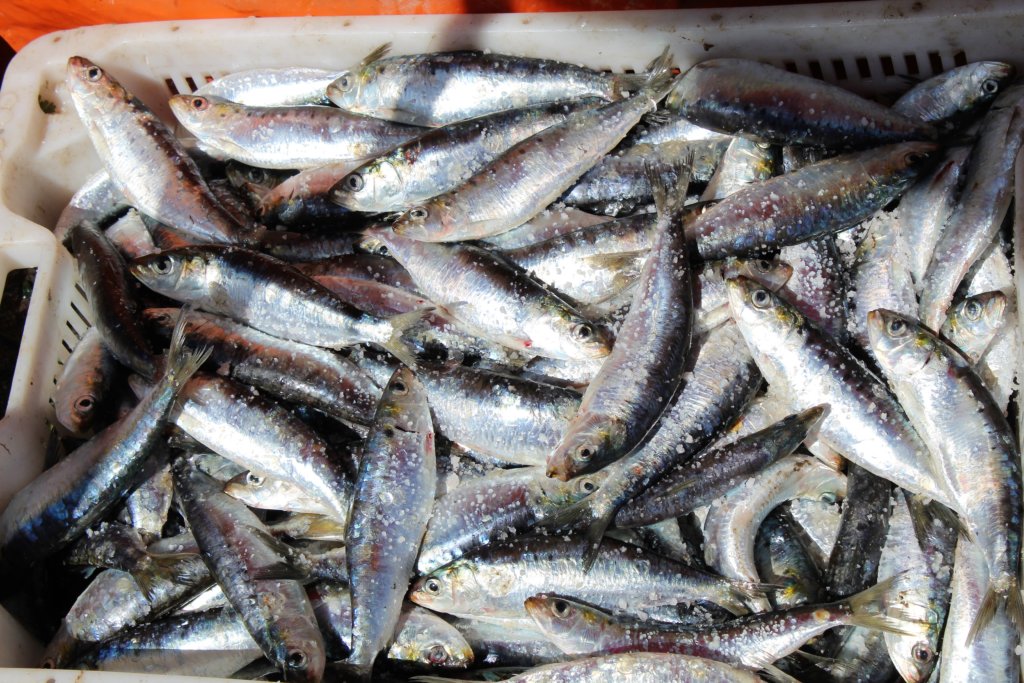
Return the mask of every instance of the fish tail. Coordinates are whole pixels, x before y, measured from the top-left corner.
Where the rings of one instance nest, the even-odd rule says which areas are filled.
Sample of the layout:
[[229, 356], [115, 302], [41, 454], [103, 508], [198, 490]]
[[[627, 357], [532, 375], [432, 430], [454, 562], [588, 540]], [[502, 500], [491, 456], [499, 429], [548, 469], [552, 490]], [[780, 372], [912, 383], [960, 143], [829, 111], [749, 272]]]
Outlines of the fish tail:
[[578, 531], [589, 527], [592, 514], [591, 504], [588, 497], [561, 508], [540, 520], [538, 526], [555, 531]]
[[910, 636], [915, 635], [928, 626], [908, 618], [903, 618], [886, 615], [886, 611], [892, 612], [888, 605], [890, 596], [895, 585], [904, 577], [900, 574], [880, 582], [873, 586], [840, 602], [849, 607], [851, 613], [847, 621], [848, 625], [897, 634]]
[[966, 540], [974, 542], [973, 535], [958, 515], [952, 510], [938, 501], [931, 501], [925, 502], [925, 498], [917, 493], [906, 497], [910, 513], [916, 530], [921, 531], [929, 529], [933, 520], [937, 520], [950, 528], [957, 529], [958, 535]]
[[597, 558], [601, 547], [601, 542], [603, 537], [615, 514], [615, 509], [610, 513], [606, 513], [594, 518], [587, 528], [584, 536], [587, 541], [587, 547], [583, 559], [583, 565], [584, 573], [589, 573]]
[[734, 600], [732, 605], [724, 604], [722, 606], [738, 615], [752, 612], [751, 606], [767, 600], [768, 596], [779, 590], [782, 587], [771, 584], [766, 584], [736, 580], [728, 580], [730, 597]]
[[675, 87], [676, 77], [673, 66], [673, 56], [670, 52], [668, 46], [662, 52], [649, 66], [646, 73], [646, 80], [643, 90], [656, 102], [661, 100]]
[[760, 670], [766, 680], [772, 681], [775, 683], [801, 683], [798, 679], [783, 671], [772, 664], [765, 664]]
[[652, 193], [658, 216], [675, 218], [682, 213], [687, 195], [687, 191], [690, 183], [694, 156], [690, 153], [686, 155], [676, 163], [659, 167], [645, 163], [644, 168], [652, 189]]
[[985, 628], [999, 610], [1004, 610], [1019, 631], [1024, 633], [1024, 601], [1022, 597], [1018, 581], [1015, 577], [1005, 591], [999, 591], [990, 583], [967, 637], [966, 644], [971, 645], [980, 632]]
[[381, 345], [402, 363], [414, 371], [418, 366], [415, 355], [408, 345], [402, 338], [406, 331], [418, 323], [426, 316], [434, 312], [435, 308], [429, 307], [390, 317], [389, 321], [392, 327], [391, 337]]
[[192, 586], [197, 586], [209, 578], [209, 573], [200, 555], [189, 553], [176, 553], [163, 555], [150, 555], [154, 572], [170, 579], [177, 584]]
[[192, 351], [186, 347], [186, 328], [190, 307], [185, 307], [179, 316], [173, 331], [169, 348], [167, 354], [165, 378], [169, 381], [176, 390], [181, 388], [206, 361], [212, 353], [212, 348], [206, 347]]

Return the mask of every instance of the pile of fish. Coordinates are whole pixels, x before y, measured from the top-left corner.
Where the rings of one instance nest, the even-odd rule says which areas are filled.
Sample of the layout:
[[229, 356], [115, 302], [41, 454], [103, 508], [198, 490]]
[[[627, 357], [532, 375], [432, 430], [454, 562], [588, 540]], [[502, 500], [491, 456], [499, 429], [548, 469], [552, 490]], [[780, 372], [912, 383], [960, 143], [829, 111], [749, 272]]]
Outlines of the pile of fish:
[[1007, 234], [1024, 229], [1024, 206], [1010, 201], [1024, 181], [1024, 94], [1006, 63], [973, 63], [923, 81], [887, 106], [813, 79], [747, 60], [713, 58], [678, 74], [667, 49], [640, 74], [610, 74], [547, 60], [470, 51], [392, 56], [385, 45], [348, 72], [280, 68], [232, 74], [170, 100], [181, 138], [100, 66], [76, 56], [68, 64], [66, 88], [103, 164], [63, 211], [55, 232], [75, 257], [94, 323], [65, 363], [52, 401], [67, 454], [15, 496], [0, 518], [0, 570], [6, 592], [22, 588], [39, 568], [85, 586], [58, 624], [46, 624], [45, 666], [293, 681], [364, 680], [668, 681], [1017, 681], [1021, 600], [1021, 469], [1014, 395], [1020, 336]]

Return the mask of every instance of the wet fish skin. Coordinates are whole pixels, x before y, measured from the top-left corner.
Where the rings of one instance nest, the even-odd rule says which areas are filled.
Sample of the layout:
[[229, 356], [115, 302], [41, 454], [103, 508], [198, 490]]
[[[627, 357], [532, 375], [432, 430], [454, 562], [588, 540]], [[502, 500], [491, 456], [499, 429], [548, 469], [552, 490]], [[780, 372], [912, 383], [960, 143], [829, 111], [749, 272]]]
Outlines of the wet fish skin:
[[951, 69], [919, 83], [901, 96], [892, 106], [892, 110], [914, 120], [933, 123], [947, 130], [976, 114], [992, 102], [1015, 75], [1015, 68], [1008, 63], [992, 61], [976, 62]]
[[725, 437], [725, 443], [715, 444], [669, 470], [651, 486], [624, 504], [615, 515], [615, 526], [629, 528], [650, 524], [662, 519], [678, 517], [710, 503], [778, 459], [790, 454], [806, 437], [807, 433], [822, 416], [824, 408], [819, 406], [787, 417], [761, 430], [735, 440]]
[[72, 353], [64, 363], [64, 369], [55, 387], [53, 399], [56, 417], [59, 423], [74, 434], [81, 435], [90, 431], [101, 416], [118, 368], [115, 358], [106, 348], [96, 327], [90, 327], [82, 337]]
[[478, 239], [505, 232], [521, 225], [548, 207], [576, 180], [622, 140], [643, 114], [653, 110], [666, 91], [671, 80], [671, 56], [666, 51], [658, 60], [649, 77], [649, 82], [634, 96], [596, 109], [574, 112], [563, 121], [522, 140], [456, 188], [408, 210], [394, 223], [393, 228], [397, 234], [414, 239], [445, 242]]
[[402, 211], [455, 188], [516, 143], [562, 121], [572, 112], [594, 108], [602, 101], [593, 97], [544, 103], [469, 119], [431, 130], [357, 168], [338, 180], [329, 194], [333, 201], [351, 210], [369, 212]]
[[284, 554], [288, 548], [272, 537], [258, 518], [241, 503], [223, 493], [217, 481], [204, 474], [183, 457], [174, 462], [175, 483], [185, 514], [207, 565], [250, 634], [265, 655], [285, 672], [290, 680], [320, 681], [325, 665], [324, 643], [302, 584], [293, 578], [273, 578], [303, 575], [292, 558]]
[[518, 350], [554, 358], [600, 358], [608, 355], [611, 347], [610, 334], [578, 310], [574, 304], [551, 290], [519, 268], [497, 255], [469, 244], [439, 244], [409, 239], [386, 230], [367, 230], [368, 237], [385, 245], [389, 253], [407, 269], [421, 292], [461, 323], [467, 331]]
[[79, 277], [94, 313], [95, 325], [108, 351], [121, 363], [144, 377], [152, 378], [157, 369], [155, 355], [138, 318], [138, 297], [126, 275], [127, 268], [121, 255], [97, 227], [89, 223], [79, 223], [71, 231], [72, 250], [77, 260]]
[[759, 578], [766, 583], [783, 587], [769, 595], [769, 600], [775, 609], [784, 609], [800, 605], [821, 602], [824, 582], [821, 569], [808, 546], [806, 535], [799, 523], [793, 518], [789, 506], [784, 505], [772, 511], [759, 527], [755, 539], [755, 564]]
[[849, 339], [850, 300], [849, 293], [851, 289], [850, 277], [843, 263], [836, 235], [826, 235], [799, 244], [784, 247], [780, 250], [778, 258], [792, 266], [792, 274], [781, 291], [797, 310], [837, 341], [846, 344]]
[[[575, 598], [609, 609], [621, 609], [625, 604], [633, 611], [700, 600], [712, 601], [736, 613], [746, 612], [745, 601], [762, 590], [760, 586], [725, 579], [689, 568], [636, 547], [608, 538], [602, 540], [594, 562], [589, 571], [584, 569], [583, 552], [590, 544], [586, 538], [569, 536], [535, 536], [520, 538], [480, 549], [415, 580], [409, 594], [409, 600], [435, 611], [516, 626], [530, 623], [523, 605], [526, 598], [544, 591]], [[646, 589], [637, 592], [638, 584]]]
[[169, 101], [172, 112], [181, 124], [198, 138], [203, 145], [221, 155], [250, 165], [274, 169], [308, 169], [339, 161], [357, 161], [370, 159], [420, 134], [421, 128], [354, 114], [334, 107], [311, 105], [262, 107], [242, 105], [213, 95], [173, 95]]
[[69, 246], [67, 239], [71, 229], [81, 221], [88, 221], [98, 225], [105, 225], [111, 217], [119, 214], [128, 208], [128, 203], [104, 168], [90, 176], [74, 194], [62, 211], [54, 227], [54, 235], [57, 240]]
[[452, 623], [466, 639], [472, 649], [476, 664], [488, 666], [519, 666], [530, 667], [567, 660], [566, 655], [559, 649], [541, 632], [526, 628], [517, 628], [506, 625], [498, 625], [485, 621], [470, 619], [454, 619]]
[[326, 87], [338, 77], [339, 71], [302, 67], [267, 68], [236, 71], [203, 84], [194, 94], [202, 96], [217, 96], [241, 104], [252, 106], [279, 106], [309, 104], [329, 104], [326, 94]]
[[[357, 424], [369, 424], [381, 390], [372, 379], [349, 360], [324, 349], [278, 338], [219, 316], [191, 310], [186, 317], [186, 344], [191, 347], [199, 346], [211, 349], [211, 359], [221, 374], [256, 387], [283, 399], [310, 405], [342, 421]], [[178, 309], [155, 308], [143, 311], [145, 318], [165, 330], [176, 322], [180, 314]]]
[[731, 141], [701, 197], [701, 201], [711, 201], [721, 199], [751, 183], [772, 178], [781, 167], [781, 156], [777, 147], [736, 136]]
[[903, 233], [903, 224], [900, 216], [881, 212], [866, 222], [867, 231], [858, 247], [852, 286], [855, 313], [852, 323], [855, 329], [854, 338], [866, 350], [869, 346], [867, 318], [870, 311], [880, 308], [897, 311], [912, 317], [917, 316], [917, 304], [910, 266], [910, 253], [918, 247], [909, 242], [910, 236]]
[[173, 498], [174, 486], [169, 464], [164, 465], [156, 471], [129, 495], [125, 503], [125, 514], [133, 526], [147, 543], [151, 542], [159, 538], [166, 523]]
[[954, 504], [944, 482], [932, 472], [926, 461], [927, 447], [913, 428], [902, 407], [881, 381], [847, 350], [825, 336], [779, 296], [743, 277], [728, 280], [730, 306], [754, 359], [770, 385], [782, 389], [791, 410], [827, 403], [831, 408], [818, 428], [818, 439], [850, 460], [915, 493], [920, 493], [954, 510]]
[[280, 261], [256, 252], [232, 247], [197, 246], [170, 250], [135, 260], [130, 267], [131, 273], [148, 287], [159, 293], [190, 303], [208, 312], [227, 316], [275, 336], [316, 346], [339, 348], [361, 342], [387, 343], [393, 332], [390, 322], [363, 313], [345, 304], [316, 282]]
[[527, 532], [536, 524], [558, 509], [588, 495], [599, 488], [604, 478], [601, 472], [564, 482], [547, 477], [541, 467], [527, 467], [497, 472], [463, 484], [436, 501], [417, 560], [417, 572], [427, 574], [490, 542], [501, 541], [510, 536]]
[[968, 637], [970, 641], [990, 619], [998, 606], [1006, 609], [1019, 628], [1024, 627], [1024, 603], [1019, 588], [1021, 540], [1020, 523], [1022, 512], [1020, 455], [1009, 424], [980, 378], [964, 357], [920, 323], [894, 312], [880, 310], [868, 314], [872, 347], [893, 387], [933, 454], [932, 468], [944, 479], [972, 536], [982, 548], [990, 574], [984, 604]]
[[239, 225], [214, 197], [195, 163], [163, 122], [107, 72], [83, 57], [69, 58], [65, 80], [77, 110], [115, 186], [132, 206], [160, 221], [204, 241], [220, 243], [243, 243], [252, 239], [250, 226]]
[[192, 375], [205, 360], [206, 352], [192, 353], [182, 348], [180, 328], [172, 337], [163, 375], [126, 417], [103, 430], [41, 474], [15, 494], [0, 517], [0, 567], [21, 569], [60, 550], [78, 537], [128, 495], [146, 474], [145, 466], [164, 444], [163, 431], [176, 397]]
[[416, 125], [436, 127], [475, 117], [546, 102], [587, 97], [615, 100], [623, 97], [622, 87], [630, 88], [637, 78], [602, 74], [587, 68], [555, 61], [476, 51], [439, 52], [415, 55], [386, 56], [390, 49], [390, 44], [375, 49], [356, 67], [341, 74], [327, 89], [328, 98], [342, 109]]
[[651, 247], [640, 273], [630, 308], [619, 328], [613, 348], [596, 376], [589, 384], [576, 414], [559, 443], [547, 458], [547, 473], [563, 480], [612, 462], [638, 445], [666, 411], [682, 380], [683, 367], [689, 352], [693, 321], [693, 289], [688, 246], [682, 218], [684, 202], [689, 181], [689, 168], [677, 170], [676, 183], [671, 185], [653, 169], [651, 179], [658, 215]]
[[368, 680], [376, 657], [391, 639], [399, 619], [402, 601], [414, 572], [416, 557], [431, 512], [436, 484], [435, 439], [426, 390], [409, 368], [399, 368], [394, 374], [384, 391], [370, 432], [364, 445], [346, 542], [353, 615], [352, 652], [346, 662], [358, 678]]
[[955, 292], [971, 267], [991, 244], [1009, 207], [1012, 191], [1013, 165], [1017, 152], [1024, 142], [1024, 99], [1018, 94], [1006, 106], [992, 109], [982, 121], [978, 140], [969, 159], [963, 194], [937, 242], [921, 286], [920, 309], [922, 322], [932, 329], [940, 329]]
[[804, 167], [792, 173], [751, 184], [727, 197], [696, 218], [689, 228], [696, 240], [698, 252], [704, 260], [757, 254], [773, 248], [797, 244], [815, 237], [849, 228], [866, 219], [901, 194], [920, 173], [925, 162], [939, 147], [933, 143], [911, 142], [878, 147], [830, 159]]
[[678, 111], [694, 123], [711, 129], [783, 145], [799, 144], [837, 149], [868, 147], [914, 140], [930, 140], [935, 138], [935, 130], [928, 124], [913, 120], [884, 106], [822, 81], [754, 61], [742, 59], [710, 59], [696, 64], [683, 75], [665, 106]]

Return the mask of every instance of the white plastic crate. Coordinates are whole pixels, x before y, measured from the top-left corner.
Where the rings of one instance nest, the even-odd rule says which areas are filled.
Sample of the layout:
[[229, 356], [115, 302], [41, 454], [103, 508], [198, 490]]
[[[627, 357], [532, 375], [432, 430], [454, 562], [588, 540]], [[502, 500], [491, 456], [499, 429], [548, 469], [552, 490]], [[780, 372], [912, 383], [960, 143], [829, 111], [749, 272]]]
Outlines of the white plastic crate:
[[[102, 65], [169, 122], [174, 122], [165, 101], [173, 93], [190, 92], [209, 78], [245, 68], [299, 66], [346, 69], [383, 42], [392, 42], [394, 54], [450, 49], [480, 49], [565, 60], [601, 69], [639, 71], [668, 44], [680, 69], [710, 57], [751, 57], [871, 95], [905, 90], [905, 76], [924, 78], [967, 61], [999, 59], [1024, 69], [1024, 4], [1010, 0], [948, 2], [907, 0], [728, 9], [586, 13], [218, 20], [93, 27], [51, 34], [32, 42], [11, 61], [0, 97], [0, 288], [11, 269], [38, 268], [6, 414], [0, 421], [0, 506], [42, 470], [55, 375], [88, 324], [88, 307], [75, 285], [72, 259], [55, 241], [51, 230], [62, 208], [88, 175], [100, 165], [64, 87], [65, 64], [71, 55], [83, 55]], [[12, 683], [168, 683], [170, 677], [4, 669], [0, 679]], [[0, 608], [0, 667], [34, 667], [41, 649], [8, 614]], [[40, 98], [56, 104], [56, 113], [45, 114], [40, 106]]]

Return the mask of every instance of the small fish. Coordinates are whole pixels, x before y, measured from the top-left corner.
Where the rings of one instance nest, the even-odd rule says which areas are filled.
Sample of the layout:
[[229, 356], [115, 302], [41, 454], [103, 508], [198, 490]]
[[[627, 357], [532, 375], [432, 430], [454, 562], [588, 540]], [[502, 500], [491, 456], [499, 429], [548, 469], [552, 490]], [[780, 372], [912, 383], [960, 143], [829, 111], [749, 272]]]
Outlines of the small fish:
[[110, 391], [118, 369], [117, 361], [104, 345], [100, 333], [96, 327], [91, 327], [86, 332], [64, 364], [64, 369], [55, 387], [53, 398], [57, 421], [73, 434], [80, 435], [88, 433], [107, 408]]
[[280, 106], [310, 104], [329, 104], [325, 90], [339, 75], [340, 71], [302, 67], [252, 69], [237, 71], [202, 84], [195, 94], [202, 96], [216, 96], [241, 104], [252, 106]]
[[974, 364], [978, 363], [993, 340], [1006, 323], [1005, 313], [1007, 302], [1006, 295], [997, 290], [967, 297], [953, 305], [941, 330], [941, 335], [966, 356]]
[[951, 69], [919, 83], [901, 96], [892, 106], [891, 110], [914, 120], [931, 123], [946, 129], [951, 129], [984, 109], [1015, 77], [1015, 68], [1006, 62], [984, 61], [964, 65]]

